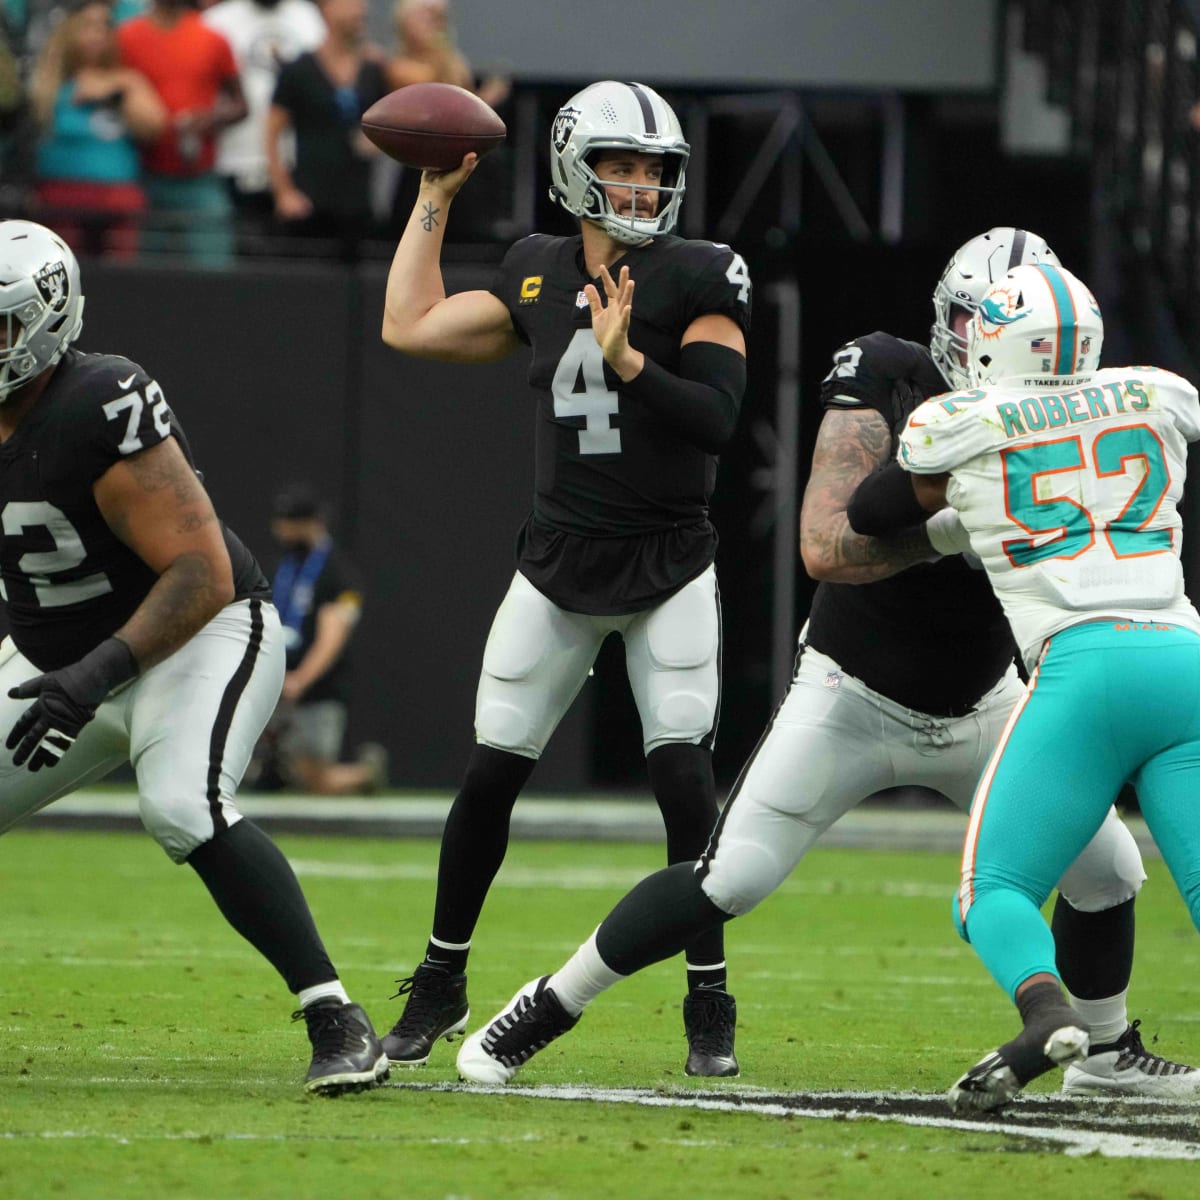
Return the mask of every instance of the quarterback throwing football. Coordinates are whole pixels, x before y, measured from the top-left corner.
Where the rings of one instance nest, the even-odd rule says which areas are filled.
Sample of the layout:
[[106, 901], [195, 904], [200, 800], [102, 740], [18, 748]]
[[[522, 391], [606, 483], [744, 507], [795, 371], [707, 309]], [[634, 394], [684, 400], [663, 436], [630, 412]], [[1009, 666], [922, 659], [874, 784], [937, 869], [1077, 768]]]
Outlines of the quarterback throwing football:
[[[650, 781], [664, 819], [670, 863], [698, 858], [717, 814], [711, 759], [720, 695], [720, 617], [713, 562], [718, 538], [707, 513], [719, 454], [734, 432], [745, 385], [751, 286], [743, 259], [727, 246], [674, 236], [689, 155], [679, 122], [663, 98], [646, 85], [607, 81], [583, 89], [558, 112], [551, 134], [552, 197], [581, 223], [573, 237], [532, 235], [510, 248], [493, 289], [445, 295], [439, 261], [448, 207], [477, 164], [472, 154], [454, 172], [427, 173], [390, 270], [383, 323], [384, 342], [410, 354], [456, 362], [495, 360], [528, 345], [531, 383], [539, 397], [534, 502], [520, 536], [518, 569], [490, 630], [477, 692], [474, 751], [445, 827], [432, 934], [424, 961], [400, 987], [409, 997], [404, 1014], [384, 1042], [392, 1062], [419, 1065], [439, 1037], [454, 1038], [468, 1020], [465, 970], [473, 929], [506, 849], [511, 810], [546, 744], [579, 691], [607, 634], [620, 633], [640, 718]], [[733, 998], [727, 994], [720, 928], [705, 932], [687, 946], [689, 992], [684, 1004], [691, 1075], [735, 1075]]]

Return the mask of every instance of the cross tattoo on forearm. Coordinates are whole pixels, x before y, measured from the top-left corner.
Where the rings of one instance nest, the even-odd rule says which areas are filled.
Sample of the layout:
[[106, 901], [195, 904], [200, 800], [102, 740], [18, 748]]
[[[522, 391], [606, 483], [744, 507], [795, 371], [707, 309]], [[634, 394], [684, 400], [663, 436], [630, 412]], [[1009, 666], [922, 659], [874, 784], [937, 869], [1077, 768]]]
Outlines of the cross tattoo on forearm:
[[437, 216], [441, 209], [433, 207], [432, 202], [426, 202], [421, 220], [423, 227], [426, 232], [432, 231], [433, 228], [439, 224]]

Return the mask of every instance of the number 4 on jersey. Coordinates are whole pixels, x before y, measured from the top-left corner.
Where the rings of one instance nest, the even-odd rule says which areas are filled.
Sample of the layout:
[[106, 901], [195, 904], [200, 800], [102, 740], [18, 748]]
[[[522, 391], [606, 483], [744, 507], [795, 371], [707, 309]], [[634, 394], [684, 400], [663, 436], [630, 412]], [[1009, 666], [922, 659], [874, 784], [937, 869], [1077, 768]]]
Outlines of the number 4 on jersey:
[[610, 390], [605, 376], [603, 354], [591, 329], [578, 329], [574, 334], [557, 366], [552, 383], [555, 416], [559, 418], [585, 418], [586, 424], [578, 433], [580, 455], [621, 453], [620, 431], [611, 426], [610, 418], [619, 411], [618, 392]]

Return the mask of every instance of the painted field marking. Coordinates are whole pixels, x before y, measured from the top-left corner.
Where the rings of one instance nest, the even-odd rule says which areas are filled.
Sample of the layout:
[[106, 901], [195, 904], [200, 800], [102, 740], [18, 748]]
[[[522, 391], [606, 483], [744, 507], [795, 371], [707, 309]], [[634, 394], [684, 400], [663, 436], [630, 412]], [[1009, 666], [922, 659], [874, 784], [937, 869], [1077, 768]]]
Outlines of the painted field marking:
[[1104, 1157], [1200, 1160], [1200, 1128], [1196, 1103], [1155, 1101], [1142, 1098], [1100, 1098], [1079, 1102], [1056, 1096], [1020, 1098], [1000, 1114], [960, 1118], [950, 1114], [943, 1094], [863, 1091], [781, 1093], [750, 1089], [723, 1094], [555, 1085], [516, 1087], [451, 1084], [392, 1083], [388, 1086], [404, 1089], [508, 1096], [531, 1100], [628, 1104], [650, 1107], [749, 1113], [784, 1118], [892, 1121], [906, 1125], [1001, 1135], [1039, 1141], [1072, 1157], [1099, 1154]]

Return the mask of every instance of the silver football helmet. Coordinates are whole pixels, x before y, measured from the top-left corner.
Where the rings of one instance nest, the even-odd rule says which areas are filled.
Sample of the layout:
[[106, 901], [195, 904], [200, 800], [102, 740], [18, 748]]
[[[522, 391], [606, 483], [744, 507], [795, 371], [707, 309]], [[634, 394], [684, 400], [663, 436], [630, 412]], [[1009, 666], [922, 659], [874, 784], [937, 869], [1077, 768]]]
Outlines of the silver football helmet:
[[[551, 198], [574, 216], [600, 224], [613, 239], [625, 245], [636, 245], [674, 230], [685, 189], [685, 178], [690, 149], [675, 113], [659, 94], [644, 84], [604, 81], [591, 85], [571, 98], [557, 113], [551, 132]], [[615, 212], [591, 164], [597, 150], [622, 149], [663, 156], [663, 175], [658, 185], [637, 188], [658, 193], [659, 205], [654, 218], [623, 217]]]
[[971, 386], [998, 384], [1007, 381], [1030, 386], [1051, 386], [1094, 373], [1099, 367], [1104, 328], [1100, 309], [1088, 288], [1065, 268], [1049, 264], [1016, 266], [989, 288], [981, 299], [967, 329], [968, 369]]
[[1019, 265], [1035, 263], [1058, 264], [1058, 259], [1043, 238], [1029, 231], [1012, 227], [995, 227], [961, 245], [947, 265], [933, 293], [935, 319], [930, 336], [931, 355], [940, 372], [956, 391], [969, 387], [966, 356], [967, 346], [965, 335], [956, 333], [953, 328], [955, 309], [973, 314], [987, 289], [1010, 270]]
[[27, 220], [0, 220], [0, 403], [7, 401], [16, 390], [58, 362], [82, 329], [83, 298], [78, 262], [68, 245], [48, 228]]

